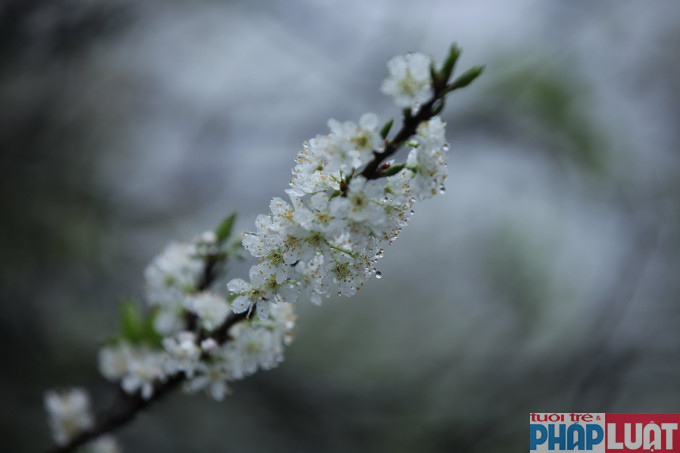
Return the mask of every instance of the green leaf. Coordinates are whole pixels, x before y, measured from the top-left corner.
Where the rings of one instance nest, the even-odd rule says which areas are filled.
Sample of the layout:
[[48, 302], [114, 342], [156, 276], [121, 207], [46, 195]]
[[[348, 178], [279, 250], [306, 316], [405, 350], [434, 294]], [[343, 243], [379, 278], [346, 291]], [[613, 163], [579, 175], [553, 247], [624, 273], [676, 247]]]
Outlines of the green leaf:
[[405, 166], [407, 164], [399, 164], [395, 165], [392, 165], [386, 169], [381, 173], [381, 176], [391, 176], [397, 173], [402, 170]]
[[125, 299], [120, 304], [120, 326], [122, 338], [132, 343], [138, 343], [141, 339], [142, 323], [137, 303], [130, 299]]
[[454, 43], [450, 48], [448, 56], [443, 64], [439, 74], [444, 81], [444, 83], [447, 83], [453, 72], [457, 61], [460, 55], [462, 50]]
[[153, 329], [154, 320], [156, 313], [152, 312], [146, 315], [141, 312], [140, 305], [137, 301], [130, 299], [125, 299], [120, 304], [120, 336], [122, 340], [132, 344], [145, 344], [153, 346], [160, 346], [161, 342], [161, 336]]
[[237, 216], [238, 215], [234, 212], [224, 219], [220, 224], [215, 231], [217, 238], [218, 243], [225, 242], [231, 236], [232, 230]]
[[154, 325], [154, 321], [158, 313], [156, 310], [149, 312], [149, 314], [143, 318], [142, 329], [141, 342], [151, 345], [151, 346], [160, 347], [162, 343], [162, 336], [155, 331]]
[[439, 81], [439, 75], [436, 70], [434, 63], [435, 62], [431, 62], [430, 67], [430, 72], [431, 80], [434, 85], [438, 85]]
[[392, 117], [388, 122], [387, 121], [380, 131], [380, 134], [383, 140], [386, 139], [386, 138], [390, 131], [392, 126], [393, 126], [394, 120]]
[[447, 90], [449, 92], [459, 88], [462, 88], [467, 86], [475, 80], [484, 70], [484, 66], [474, 66], [468, 70], [456, 79]]

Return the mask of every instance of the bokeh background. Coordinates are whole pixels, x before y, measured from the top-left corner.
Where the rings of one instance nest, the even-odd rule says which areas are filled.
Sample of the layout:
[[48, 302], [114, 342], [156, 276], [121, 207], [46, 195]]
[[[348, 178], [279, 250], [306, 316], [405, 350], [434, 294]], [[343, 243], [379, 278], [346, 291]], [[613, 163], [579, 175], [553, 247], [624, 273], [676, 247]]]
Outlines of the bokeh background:
[[[40, 451], [51, 445], [41, 402], [47, 388], [82, 385], [90, 389], [100, 410], [112, 400], [113, 390], [96, 372], [96, 349], [116, 328], [117, 300], [142, 295], [142, 269], [165, 244], [213, 228], [229, 211], [239, 211], [238, 227], [245, 230], [287, 186], [294, 157], [304, 140], [327, 131], [326, 119], [355, 120], [369, 110], [386, 120], [399, 112], [378, 90], [390, 56], [415, 49], [442, 58], [454, 40], [465, 49], [458, 67], [486, 63], [486, 73], [470, 87], [451, 96], [445, 114], [450, 144], [448, 192], [416, 207], [416, 216], [381, 262], [382, 279], [372, 281], [353, 299], [332, 298], [322, 308], [299, 302], [298, 336], [281, 367], [237, 383], [234, 395], [222, 403], [177, 394], [159, 404], [118, 433], [127, 452], [378, 452], [527, 451], [527, 414], [533, 411], [680, 412], [680, 183], [680, 58], [680, 2], [518, 0], [452, 1], [267, 0], [257, 1], [6, 0], [0, 7], [0, 430], [2, 452]], [[230, 276], [245, 276], [246, 265], [234, 265]]]

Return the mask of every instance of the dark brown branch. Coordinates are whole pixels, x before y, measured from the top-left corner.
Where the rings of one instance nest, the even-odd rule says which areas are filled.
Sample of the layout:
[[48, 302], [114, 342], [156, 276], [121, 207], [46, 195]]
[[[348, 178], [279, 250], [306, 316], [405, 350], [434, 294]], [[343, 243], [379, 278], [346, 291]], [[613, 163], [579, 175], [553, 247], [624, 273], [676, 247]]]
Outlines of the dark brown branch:
[[209, 288], [215, 280], [217, 276], [218, 267], [221, 263], [219, 258], [224, 255], [220, 255], [213, 253], [206, 256], [204, 270], [200, 279], [197, 285], [197, 291], [201, 292]]

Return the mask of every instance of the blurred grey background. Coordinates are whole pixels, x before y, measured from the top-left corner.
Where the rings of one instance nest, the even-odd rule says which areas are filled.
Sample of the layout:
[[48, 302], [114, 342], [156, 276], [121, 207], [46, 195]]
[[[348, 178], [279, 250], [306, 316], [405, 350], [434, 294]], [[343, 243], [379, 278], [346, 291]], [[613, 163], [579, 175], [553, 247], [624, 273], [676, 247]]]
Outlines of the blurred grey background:
[[[304, 140], [326, 131], [327, 118], [355, 121], [368, 110], [385, 120], [399, 112], [378, 90], [390, 56], [414, 49], [441, 58], [454, 40], [465, 49], [458, 67], [486, 63], [486, 73], [469, 88], [450, 97], [445, 115], [450, 143], [448, 193], [418, 205], [411, 223], [382, 261], [382, 275], [352, 299], [331, 298], [322, 308], [299, 302], [298, 336], [281, 367], [236, 384], [234, 396], [219, 404], [200, 396], [173, 395], [119, 432], [126, 452], [378, 452], [527, 451], [527, 414], [533, 411], [680, 412], [680, 237], [679, 232], [680, 4], [676, 2], [502, 1], [247, 1], [7, 0], [0, 5], [0, 349], [0, 444], [5, 452], [41, 451], [51, 444], [41, 402], [47, 388], [80, 385], [90, 388], [100, 410], [112, 400], [113, 391], [96, 372], [96, 349], [116, 328], [117, 300], [142, 294], [142, 269], [166, 243], [212, 229], [227, 212], [239, 211], [238, 227], [245, 230], [287, 186], [294, 157]], [[235, 265], [230, 276], [245, 276], [245, 265]]]

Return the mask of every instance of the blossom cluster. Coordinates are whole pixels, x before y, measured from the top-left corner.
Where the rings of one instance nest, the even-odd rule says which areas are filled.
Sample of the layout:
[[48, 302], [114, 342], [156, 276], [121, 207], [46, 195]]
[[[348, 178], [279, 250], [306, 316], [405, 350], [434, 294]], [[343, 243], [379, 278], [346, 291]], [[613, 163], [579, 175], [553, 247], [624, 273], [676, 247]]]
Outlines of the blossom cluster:
[[[437, 115], [436, 101], [441, 101], [457, 82], [446, 85], [459, 51], [454, 45], [440, 72], [435, 72], [432, 58], [419, 52], [395, 57], [388, 62], [389, 76], [384, 80], [381, 91], [393, 97], [396, 104], [404, 109], [404, 125], [392, 140], [387, 139], [392, 121], [382, 127], [375, 113], [362, 114], [358, 122], [329, 120], [330, 133], [309, 139], [298, 154], [287, 198], [273, 197], [268, 212], [257, 217], [254, 230], [243, 233], [236, 241], [257, 260], [249, 270], [248, 279], [233, 278], [226, 285], [229, 294], [213, 289], [225, 259], [238, 254], [225, 240], [232, 235], [233, 215], [214, 232], [207, 232], [192, 240], [170, 244], [145, 269], [145, 296], [150, 315], [140, 321], [130, 316], [120, 338], [105, 345], [99, 352], [99, 372], [133, 398], [149, 400], [162, 385], [180, 379], [188, 393], [203, 390], [214, 399], [221, 400], [230, 392], [230, 384], [261, 369], [271, 369], [283, 360], [283, 348], [292, 341], [296, 320], [292, 305], [302, 298], [318, 305], [333, 294], [352, 296], [371, 278], [382, 276], [376, 267], [387, 246], [392, 244], [413, 213], [414, 203], [443, 192], [447, 174], [445, 124]], [[62, 446], [93, 425], [87, 394], [77, 389], [68, 392], [47, 394], [46, 404], [55, 441]], [[116, 443], [106, 436], [85, 445], [93, 453], [117, 452]], [[402, 147], [408, 152], [402, 164], [391, 160]], [[469, 76], [459, 86], [468, 84], [477, 75]]]
[[[91, 411], [89, 394], [82, 388], [74, 388], [63, 391], [50, 391], [45, 396], [45, 407], [48, 414], [48, 420], [53, 438], [58, 445], [64, 445], [81, 432], [92, 427], [94, 423], [94, 418]], [[118, 453], [122, 451], [116, 440], [112, 437], [107, 435], [99, 438], [85, 445], [80, 449], [78, 453]]]
[[[229, 331], [231, 341], [220, 344], [210, 334], [226, 321], [231, 309], [229, 301], [220, 293], [207, 290], [200, 291], [200, 279], [205, 270], [205, 256], [221, 253], [214, 233], [208, 232], [191, 241], [171, 244], [145, 269], [147, 302], [155, 311], [153, 326], [156, 332], [162, 336], [160, 347], [154, 347], [146, 342], [138, 344], [122, 341], [103, 347], [99, 353], [99, 368], [104, 377], [113, 382], [119, 382], [124, 391], [134, 395], [137, 391], [145, 400], [152, 396], [156, 385], [167, 381], [169, 377], [181, 373], [187, 378], [184, 388], [188, 391], [206, 390], [214, 399], [221, 400], [229, 391], [228, 383], [248, 376], [258, 369], [274, 368], [282, 359], [283, 346], [291, 342], [295, 324], [295, 317], [289, 304], [280, 304], [267, 321], [255, 320], [241, 323]], [[188, 317], [194, 317], [196, 324], [192, 329], [186, 325]]]
[[[267, 319], [272, 306], [282, 303], [292, 303], [302, 296], [317, 304], [334, 292], [346, 296], [353, 296], [372, 276], [381, 277], [375, 265], [383, 255], [385, 247], [395, 240], [409, 218], [415, 201], [431, 197], [443, 190], [447, 172], [444, 153], [449, 149], [445, 139], [445, 124], [436, 116], [419, 124], [415, 133], [407, 142], [410, 148], [406, 164], [398, 167], [392, 162], [385, 163], [384, 168], [395, 167], [395, 173], [384, 177], [362, 174], [362, 168], [383, 153], [386, 142], [380, 131], [377, 117], [371, 113], [362, 115], [358, 123], [329, 120], [330, 134], [310, 139], [298, 155], [287, 200], [277, 197], [271, 199], [269, 214], [257, 216], [255, 232], [246, 232], [242, 244], [258, 261], [250, 268], [249, 281], [237, 278], [230, 281], [227, 286], [233, 299], [232, 309], [236, 314], [256, 309], [259, 319]], [[416, 109], [433, 94], [430, 76], [431, 59], [423, 54], [410, 54], [392, 59], [389, 64], [391, 75], [383, 84], [383, 91], [393, 94], [398, 105]]]
[[[113, 382], [119, 382], [123, 390], [130, 394], [140, 393], [141, 397], [147, 399], [152, 396], [156, 385], [165, 381], [180, 372], [186, 377], [184, 388], [188, 393], [205, 389], [214, 400], [222, 400], [230, 391], [229, 382], [247, 377], [259, 369], [271, 369], [283, 360], [283, 347], [291, 343], [295, 324], [295, 317], [290, 304], [280, 304], [267, 322], [253, 320], [236, 325], [229, 332], [231, 341], [221, 344], [209, 336], [203, 338], [201, 334], [190, 330], [178, 330], [162, 339], [162, 348], [153, 348], [146, 344], [134, 345], [127, 342], [121, 342], [102, 348], [99, 353], [99, 368], [104, 377]], [[214, 312], [228, 310], [228, 303], [223, 299], [216, 299], [215, 295], [202, 293], [187, 299], [187, 301], [206, 300], [214, 306], [208, 308], [210, 318], [214, 317]]]

